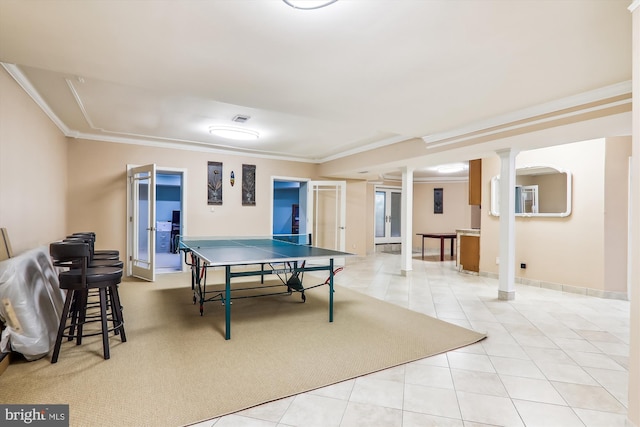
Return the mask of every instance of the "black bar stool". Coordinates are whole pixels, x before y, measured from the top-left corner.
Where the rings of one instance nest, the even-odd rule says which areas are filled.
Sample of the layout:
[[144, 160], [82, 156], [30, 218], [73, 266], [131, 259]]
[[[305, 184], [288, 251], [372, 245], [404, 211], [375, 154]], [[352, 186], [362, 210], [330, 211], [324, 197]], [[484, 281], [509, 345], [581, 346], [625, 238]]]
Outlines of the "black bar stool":
[[[90, 244], [80, 241], [53, 242], [50, 246], [50, 254], [55, 265], [69, 268], [59, 273], [60, 288], [67, 291], [51, 362], [56, 363], [58, 359], [63, 337], [76, 341], [76, 345], [80, 345], [84, 337], [102, 334], [104, 360], [110, 358], [109, 345], [109, 333], [113, 332], [119, 335], [122, 342], [126, 342], [126, 337], [118, 289], [122, 276], [122, 268], [114, 267], [88, 267], [90, 258]], [[97, 290], [99, 302], [99, 312], [95, 314], [87, 313], [87, 309], [90, 305], [89, 296], [91, 290]], [[96, 332], [85, 328], [88, 323], [100, 322], [101, 326], [100, 331]], [[113, 323], [112, 328], [107, 327], [109, 322]]]
[[89, 244], [90, 252], [90, 256], [89, 263], [88, 267], [116, 267], [123, 268], [123, 262], [119, 260], [118, 255], [104, 255], [101, 257], [95, 255], [94, 244], [94, 240], [88, 235], [79, 235], [72, 235], [62, 240], [65, 241], [77, 241], [84, 242]]
[[[95, 259], [119, 259], [119, 250], [110, 250], [106, 249], [96, 250], [94, 246], [93, 251], [93, 255]], [[77, 232], [71, 234], [68, 238], [79, 236], [86, 236], [90, 237], [93, 241], [95, 247], [96, 236], [96, 232]]]

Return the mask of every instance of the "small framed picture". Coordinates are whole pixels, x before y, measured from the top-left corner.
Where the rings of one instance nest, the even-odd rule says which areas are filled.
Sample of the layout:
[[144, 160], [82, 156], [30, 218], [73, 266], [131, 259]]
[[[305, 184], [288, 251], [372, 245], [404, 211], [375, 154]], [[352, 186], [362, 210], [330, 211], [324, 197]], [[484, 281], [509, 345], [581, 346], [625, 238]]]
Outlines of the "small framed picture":
[[443, 188], [434, 188], [434, 214], [443, 214]]
[[256, 166], [252, 165], [242, 164], [242, 206], [255, 206], [256, 202], [255, 195], [256, 173]]
[[222, 169], [222, 162], [208, 162], [207, 178], [208, 194], [208, 205], [222, 205], [222, 187], [223, 182]]

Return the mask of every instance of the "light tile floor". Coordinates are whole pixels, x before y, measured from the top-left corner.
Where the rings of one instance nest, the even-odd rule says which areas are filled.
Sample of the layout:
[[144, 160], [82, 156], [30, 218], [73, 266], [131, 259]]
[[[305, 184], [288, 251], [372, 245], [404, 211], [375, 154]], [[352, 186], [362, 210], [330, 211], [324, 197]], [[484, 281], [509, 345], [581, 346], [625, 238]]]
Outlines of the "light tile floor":
[[379, 253], [365, 258], [349, 259], [346, 268], [336, 276], [336, 283], [406, 308], [488, 334], [488, 338], [476, 344], [443, 354], [277, 401], [197, 424], [198, 427], [273, 427], [300, 426], [339, 427], [512, 426], [543, 427], [595, 426], [610, 427], [626, 425], [628, 376], [629, 302], [597, 298], [516, 284], [516, 298], [511, 301], [498, 301], [498, 280], [458, 272], [454, 261], [443, 261], [414, 259], [412, 275], [405, 277], [400, 274], [400, 256], [391, 254]]

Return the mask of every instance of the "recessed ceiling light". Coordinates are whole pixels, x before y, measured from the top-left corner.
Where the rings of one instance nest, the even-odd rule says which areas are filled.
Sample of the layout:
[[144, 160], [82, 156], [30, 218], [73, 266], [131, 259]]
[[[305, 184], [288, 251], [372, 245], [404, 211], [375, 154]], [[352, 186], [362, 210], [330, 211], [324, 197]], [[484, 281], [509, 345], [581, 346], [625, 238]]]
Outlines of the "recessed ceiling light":
[[466, 164], [462, 163], [452, 163], [454, 164], [449, 164], [441, 165], [436, 167], [435, 170], [440, 173], [454, 173], [463, 171], [467, 169], [468, 167]]
[[257, 140], [259, 137], [259, 132], [248, 129], [236, 127], [224, 126], [209, 126], [209, 132], [213, 135], [228, 139], [239, 140]]

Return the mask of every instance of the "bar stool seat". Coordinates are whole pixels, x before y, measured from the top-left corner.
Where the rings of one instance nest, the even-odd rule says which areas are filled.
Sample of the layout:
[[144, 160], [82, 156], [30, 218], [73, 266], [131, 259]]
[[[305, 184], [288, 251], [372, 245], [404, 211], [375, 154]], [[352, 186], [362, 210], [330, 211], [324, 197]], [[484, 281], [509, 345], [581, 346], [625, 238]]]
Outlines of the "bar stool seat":
[[[93, 254], [95, 259], [119, 259], [119, 250], [101, 249], [97, 249], [93, 248]], [[77, 237], [83, 237], [87, 236], [91, 238], [95, 245], [96, 236], [96, 232], [75, 232], [68, 236], [68, 238]]]
[[89, 244], [90, 250], [90, 259], [88, 267], [116, 267], [123, 268], [123, 262], [119, 260], [118, 251], [115, 251], [115, 255], [105, 255], [99, 256], [95, 254], [94, 243], [94, 239], [88, 234], [82, 234], [78, 233], [67, 237], [62, 241], [79, 241], [84, 242]]
[[[57, 362], [64, 336], [70, 341], [76, 339], [76, 345], [80, 345], [84, 336], [102, 335], [104, 359], [110, 359], [109, 342], [109, 334], [113, 333], [120, 336], [121, 342], [126, 342], [126, 337], [118, 289], [123, 273], [120, 267], [88, 267], [91, 254], [89, 243], [74, 240], [69, 241], [54, 242], [50, 246], [50, 252], [54, 265], [67, 267], [68, 270], [59, 272], [60, 288], [67, 291], [51, 361], [53, 363]], [[85, 329], [85, 325], [99, 321], [101, 327], [99, 331]], [[97, 305], [88, 299], [97, 294], [98, 300]], [[93, 307], [99, 308], [97, 314], [89, 311]], [[108, 327], [108, 322], [112, 322], [112, 328]]]

